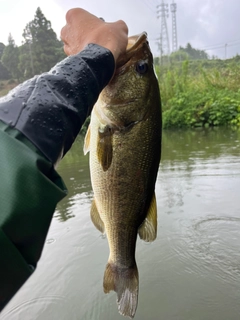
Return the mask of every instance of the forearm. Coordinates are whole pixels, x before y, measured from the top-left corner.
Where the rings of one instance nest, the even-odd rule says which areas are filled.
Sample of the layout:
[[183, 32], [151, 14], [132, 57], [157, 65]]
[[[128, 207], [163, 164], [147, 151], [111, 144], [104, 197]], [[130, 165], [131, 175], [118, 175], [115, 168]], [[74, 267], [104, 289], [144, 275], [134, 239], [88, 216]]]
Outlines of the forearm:
[[41, 255], [42, 250], [56, 205], [67, 193], [64, 183], [54, 169], [54, 165], [70, 148], [83, 123], [90, 112], [100, 92], [110, 79], [114, 71], [114, 60], [111, 53], [107, 50], [95, 45], [89, 47], [80, 54], [66, 59], [47, 73], [29, 80], [17, 88], [4, 98], [0, 99], [0, 175], [1, 179], [0, 184], [0, 311], [32, 273]]
[[115, 65], [113, 56], [110, 51], [102, 47], [95, 45], [89, 45], [82, 52], [77, 55], [68, 57], [50, 71], [25, 82], [14, 90], [6, 97], [0, 100], [0, 119], [6, 123], [22, 132], [52, 163], [56, 163], [70, 148], [82, 125], [86, 118], [90, 113], [93, 106], [97, 99], [99, 94], [109, 81], [113, 74]]

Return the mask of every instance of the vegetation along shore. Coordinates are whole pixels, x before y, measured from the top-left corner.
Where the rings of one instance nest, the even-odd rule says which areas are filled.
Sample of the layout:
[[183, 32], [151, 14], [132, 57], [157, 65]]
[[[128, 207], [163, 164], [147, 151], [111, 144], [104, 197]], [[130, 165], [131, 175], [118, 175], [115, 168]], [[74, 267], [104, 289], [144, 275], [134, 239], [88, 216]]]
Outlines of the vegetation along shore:
[[[222, 126], [231, 126], [235, 128], [240, 127], [240, 56], [225, 60], [221, 60], [216, 57], [209, 57], [205, 51], [192, 48], [191, 44], [187, 44], [186, 47], [180, 47], [178, 51], [173, 53], [168, 57], [162, 57], [161, 62], [158, 57], [154, 59], [156, 72], [158, 76], [161, 93], [163, 116], [163, 129], [188, 128]], [[7, 92], [13, 88], [19, 83], [35, 75], [47, 71], [58, 62], [62, 60], [65, 56], [62, 49], [63, 45], [57, 38], [56, 34], [51, 27], [51, 22], [46, 19], [40, 8], [38, 8], [32, 21], [28, 23], [23, 31], [23, 36], [24, 40], [21, 46], [16, 45], [10, 33], [7, 46], [0, 42], [0, 96], [4, 96]]]

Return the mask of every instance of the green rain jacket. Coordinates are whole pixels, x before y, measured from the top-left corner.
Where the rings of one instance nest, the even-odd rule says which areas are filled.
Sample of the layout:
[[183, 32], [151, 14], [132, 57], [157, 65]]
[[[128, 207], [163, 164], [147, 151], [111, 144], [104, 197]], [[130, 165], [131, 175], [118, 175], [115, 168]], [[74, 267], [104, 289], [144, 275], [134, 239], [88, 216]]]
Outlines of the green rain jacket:
[[40, 258], [51, 220], [57, 203], [66, 195], [67, 191], [64, 183], [54, 168], [56, 164], [69, 150], [86, 118], [90, 113], [102, 89], [107, 85], [113, 74], [115, 66], [113, 55], [109, 50], [94, 44], [90, 44], [81, 52], [77, 55], [68, 57], [48, 72], [30, 79], [10, 92], [7, 96], [0, 99], [0, 312], [7, 303], [34, 271]]

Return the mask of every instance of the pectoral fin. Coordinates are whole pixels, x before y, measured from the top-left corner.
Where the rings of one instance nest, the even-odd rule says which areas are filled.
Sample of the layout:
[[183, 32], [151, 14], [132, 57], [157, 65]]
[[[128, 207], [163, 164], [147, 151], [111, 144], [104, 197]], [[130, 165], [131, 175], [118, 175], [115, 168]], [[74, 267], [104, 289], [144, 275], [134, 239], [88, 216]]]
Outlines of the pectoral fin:
[[103, 222], [99, 214], [95, 201], [95, 199], [93, 199], [90, 213], [91, 219], [95, 227], [102, 233], [106, 232], [105, 231], [104, 223]]
[[140, 227], [139, 226], [138, 232], [141, 239], [147, 242], [151, 242], [155, 240], [157, 235], [157, 208], [156, 201], [155, 192], [154, 192], [148, 211], [147, 215], [144, 221]]
[[99, 161], [103, 169], [103, 171], [107, 171], [111, 165], [112, 161], [113, 152], [112, 145], [112, 135], [110, 131], [109, 132], [103, 131], [105, 132], [100, 132], [98, 133], [97, 150], [98, 161]]
[[90, 150], [90, 140], [91, 134], [90, 125], [89, 125], [85, 136], [84, 143], [84, 147], [83, 152], [84, 150], [84, 155], [86, 155]]

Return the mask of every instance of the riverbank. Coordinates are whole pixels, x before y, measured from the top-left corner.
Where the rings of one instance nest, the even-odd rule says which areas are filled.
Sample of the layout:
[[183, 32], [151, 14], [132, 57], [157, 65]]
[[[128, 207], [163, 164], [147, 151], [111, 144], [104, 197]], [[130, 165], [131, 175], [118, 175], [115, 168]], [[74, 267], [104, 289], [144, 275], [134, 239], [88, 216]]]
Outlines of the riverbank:
[[[156, 65], [156, 72], [158, 76], [161, 94], [163, 117], [163, 128], [168, 129], [189, 128], [206, 127], [225, 126], [240, 127], [240, 55], [228, 60], [188, 60], [181, 62], [177, 61], [161, 66]], [[16, 86], [17, 82], [13, 80], [8, 80], [4, 81], [0, 81], [0, 97]], [[86, 124], [82, 130], [83, 134], [86, 130]]]
[[240, 126], [240, 57], [227, 60], [188, 61], [171, 63], [170, 65], [158, 67], [156, 69], [158, 75], [161, 93], [163, 116], [163, 128], [186, 128], [220, 126], [224, 125], [235, 126]]

